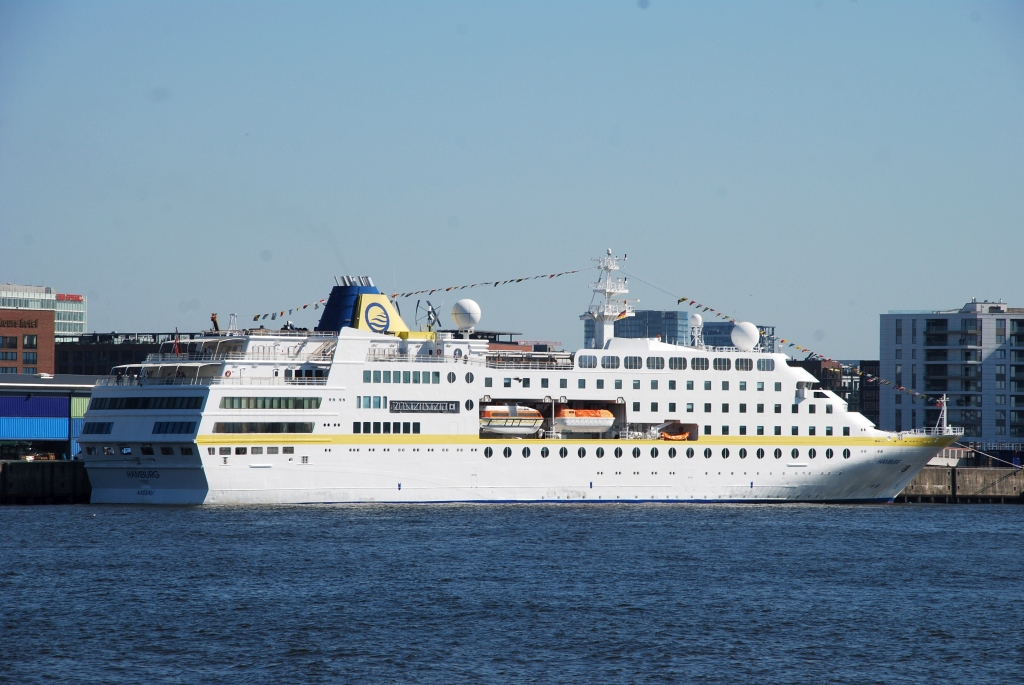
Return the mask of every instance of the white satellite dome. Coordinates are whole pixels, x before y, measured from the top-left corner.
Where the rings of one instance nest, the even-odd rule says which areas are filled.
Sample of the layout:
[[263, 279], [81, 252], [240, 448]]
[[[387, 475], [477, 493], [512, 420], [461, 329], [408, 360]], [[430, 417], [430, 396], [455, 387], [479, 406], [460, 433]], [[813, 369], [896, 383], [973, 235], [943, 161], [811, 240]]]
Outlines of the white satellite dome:
[[737, 322], [731, 332], [731, 339], [734, 346], [743, 351], [750, 351], [758, 344], [760, 336], [757, 326], [749, 322]]
[[701, 315], [697, 313], [692, 313], [689, 318], [689, 325], [694, 328], [702, 326], [702, 322], [703, 320]]
[[452, 309], [451, 314], [452, 319], [459, 330], [471, 330], [480, 322], [482, 313], [479, 304], [471, 299], [462, 299], [455, 303]]

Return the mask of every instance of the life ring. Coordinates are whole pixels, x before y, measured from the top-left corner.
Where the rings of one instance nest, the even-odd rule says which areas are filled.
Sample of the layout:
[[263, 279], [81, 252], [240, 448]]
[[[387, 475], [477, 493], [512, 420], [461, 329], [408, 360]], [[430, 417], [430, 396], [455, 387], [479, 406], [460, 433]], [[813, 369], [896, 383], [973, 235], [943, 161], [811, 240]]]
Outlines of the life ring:
[[225, 372], [225, 377], [229, 378], [230, 377], [232, 372], [229, 370]]

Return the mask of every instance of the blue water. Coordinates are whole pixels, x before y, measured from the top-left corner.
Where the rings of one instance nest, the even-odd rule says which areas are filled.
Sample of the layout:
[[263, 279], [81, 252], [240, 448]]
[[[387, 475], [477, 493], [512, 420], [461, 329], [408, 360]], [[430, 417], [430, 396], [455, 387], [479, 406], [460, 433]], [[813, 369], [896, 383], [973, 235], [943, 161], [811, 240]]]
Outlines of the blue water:
[[16, 683], [271, 683], [689, 682], [702, 683], [1024, 683], [1024, 507], [972, 505], [795, 506], [575, 505], [537, 506], [357, 506], [150, 508], [92, 506], [0, 507], [0, 681]]

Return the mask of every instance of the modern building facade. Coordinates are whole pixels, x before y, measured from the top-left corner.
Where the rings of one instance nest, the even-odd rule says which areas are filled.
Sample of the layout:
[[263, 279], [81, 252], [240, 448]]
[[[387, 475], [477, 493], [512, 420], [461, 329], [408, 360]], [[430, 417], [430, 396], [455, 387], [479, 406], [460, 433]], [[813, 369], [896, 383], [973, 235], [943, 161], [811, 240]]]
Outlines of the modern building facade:
[[[663, 342], [671, 344], [692, 344], [689, 323], [689, 312], [670, 310], [635, 310], [634, 315], [614, 322], [614, 336], [621, 338], [658, 338]], [[702, 327], [702, 335], [705, 345], [712, 347], [732, 347], [731, 334], [734, 324], [729, 321], [723, 322], [705, 322]], [[769, 351], [775, 351], [775, 335], [773, 326], [757, 326], [761, 332], [761, 343], [763, 348]], [[584, 346], [589, 349], [595, 345], [594, 321], [584, 320]]]
[[880, 390], [880, 428], [896, 431], [935, 425], [940, 409], [918, 397], [892, 391], [892, 387], [900, 387], [934, 396], [948, 395], [948, 421], [965, 428], [964, 440], [979, 449], [995, 451], [1019, 451], [1024, 440], [1024, 308], [1009, 307], [1006, 303], [972, 300], [959, 309], [928, 311], [893, 311], [880, 316], [880, 376], [895, 383]]
[[53, 312], [54, 332], [56, 340], [72, 338], [85, 333], [87, 329], [87, 297], [79, 294], [58, 293], [49, 287], [8, 284], [0, 284], [0, 309], [20, 310], [37, 311]]

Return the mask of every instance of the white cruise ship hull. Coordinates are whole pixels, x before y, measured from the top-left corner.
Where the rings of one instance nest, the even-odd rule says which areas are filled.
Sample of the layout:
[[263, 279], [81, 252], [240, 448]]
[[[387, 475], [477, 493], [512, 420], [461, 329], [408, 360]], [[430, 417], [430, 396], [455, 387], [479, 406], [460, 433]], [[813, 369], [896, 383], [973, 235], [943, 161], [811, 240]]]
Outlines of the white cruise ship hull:
[[[865, 439], [836, 441], [833, 459], [825, 459], [823, 441], [816, 439], [817, 458], [807, 458], [806, 442], [703, 441], [669, 444], [664, 441], [529, 441], [530, 457], [522, 457], [523, 440], [463, 440], [395, 443], [335, 443], [298, 448], [293, 455], [249, 455], [155, 458], [88, 464], [94, 503], [180, 504], [421, 503], [456, 502], [889, 502], [950, 438], [910, 437], [903, 439]], [[696, 447], [695, 457], [685, 457], [686, 445]], [[763, 460], [754, 456], [758, 445], [766, 448]], [[851, 458], [842, 458], [843, 445], [850, 445]], [[736, 456], [745, 445], [749, 454], [744, 460]], [[623, 448], [623, 457], [612, 457], [615, 446]], [[782, 449], [782, 458], [773, 458], [776, 444]], [[549, 446], [549, 457], [540, 457], [542, 446]], [[605, 447], [602, 459], [594, 456], [599, 446]], [[721, 457], [722, 447], [728, 446], [731, 457]], [[795, 446], [802, 455], [793, 460], [790, 455]], [[492, 457], [483, 456], [485, 446], [493, 448]], [[710, 459], [703, 456], [705, 446], [713, 449]], [[676, 447], [676, 458], [667, 457], [670, 447]], [[512, 448], [511, 457], [502, 456], [505, 446]], [[633, 447], [640, 447], [640, 457], [632, 457]], [[567, 447], [567, 457], [558, 456], [561, 447]], [[658, 457], [651, 457], [651, 447], [658, 448]], [[587, 451], [584, 457], [577, 456], [581, 446]]]

